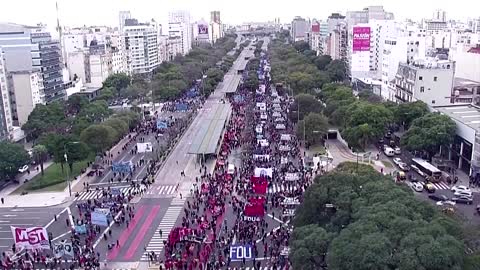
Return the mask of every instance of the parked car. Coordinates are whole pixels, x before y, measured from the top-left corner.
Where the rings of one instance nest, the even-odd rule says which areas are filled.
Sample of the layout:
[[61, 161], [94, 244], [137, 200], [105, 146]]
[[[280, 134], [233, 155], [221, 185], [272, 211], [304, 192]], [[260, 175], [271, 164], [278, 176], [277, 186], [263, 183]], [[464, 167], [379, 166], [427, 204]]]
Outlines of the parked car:
[[400, 155], [401, 154], [401, 150], [400, 147], [396, 147], [394, 148], [395, 154]]
[[469, 187], [462, 185], [456, 185], [451, 188], [451, 190], [454, 192], [461, 191], [470, 192], [471, 194], [471, 191]]
[[399, 163], [398, 165], [401, 170], [406, 172], [410, 170], [410, 167], [408, 166], [409, 165], [403, 162]]
[[435, 201], [448, 201], [448, 197], [444, 196], [446, 195], [442, 195], [430, 194], [432, 195], [427, 196], [431, 199]]
[[459, 191], [454, 192], [454, 196], [459, 197], [472, 197], [472, 192], [470, 191], [463, 191], [459, 190]]
[[402, 158], [393, 158], [393, 161], [398, 167], [400, 163], [402, 163], [404, 162], [400, 159]]
[[20, 173], [24, 173], [27, 172], [29, 168], [28, 165], [24, 165], [18, 170]]
[[469, 205], [473, 203], [473, 198], [470, 196], [460, 196], [452, 198], [452, 202], [453, 201], [457, 203], [469, 204]]
[[445, 200], [447, 201], [437, 201], [436, 205], [441, 206], [448, 205], [452, 206], [456, 205], [456, 202], [449, 200]]
[[416, 182], [412, 183], [412, 186], [411, 186], [413, 190], [415, 190], [417, 192], [422, 192], [424, 188], [422, 184], [418, 182]]

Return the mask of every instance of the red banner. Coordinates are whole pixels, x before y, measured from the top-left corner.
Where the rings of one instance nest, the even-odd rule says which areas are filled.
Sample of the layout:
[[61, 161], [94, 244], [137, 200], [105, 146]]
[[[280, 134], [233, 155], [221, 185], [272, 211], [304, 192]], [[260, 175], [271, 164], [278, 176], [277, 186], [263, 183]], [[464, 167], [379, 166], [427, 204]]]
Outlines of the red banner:
[[253, 176], [251, 177], [251, 181], [253, 188], [253, 192], [257, 194], [261, 194], [263, 195], [267, 193], [267, 189], [268, 183], [267, 179], [263, 177], [257, 177]]

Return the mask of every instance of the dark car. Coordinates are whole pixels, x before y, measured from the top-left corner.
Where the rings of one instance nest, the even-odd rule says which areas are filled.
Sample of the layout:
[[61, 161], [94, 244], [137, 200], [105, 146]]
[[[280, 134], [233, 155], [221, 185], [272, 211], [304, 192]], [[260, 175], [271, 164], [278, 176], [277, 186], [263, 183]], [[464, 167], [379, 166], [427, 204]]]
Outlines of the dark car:
[[427, 196], [431, 199], [435, 201], [447, 201], [448, 199], [449, 198], [444, 195], [440, 195], [432, 194], [431, 195]]
[[469, 205], [473, 203], [473, 198], [471, 197], [464, 196], [461, 196], [457, 197], [451, 198], [453, 199], [451, 200], [457, 203], [469, 204]]

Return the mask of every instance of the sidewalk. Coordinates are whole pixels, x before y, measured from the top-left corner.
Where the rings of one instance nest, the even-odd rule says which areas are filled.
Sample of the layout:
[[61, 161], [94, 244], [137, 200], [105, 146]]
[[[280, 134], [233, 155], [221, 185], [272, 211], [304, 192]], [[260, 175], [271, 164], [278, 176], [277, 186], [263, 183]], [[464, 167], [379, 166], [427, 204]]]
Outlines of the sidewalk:
[[[25, 195], [13, 195], [11, 193], [24, 184], [25, 179], [31, 179], [41, 172], [34, 170], [29, 174], [25, 174], [19, 177], [20, 184], [10, 185], [0, 191], [0, 197], [4, 199], [4, 204], [0, 204], [0, 208], [13, 207], [44, 207], [57, 205], [70, 201], [70, 196], [68, 186], [63, 191], [55, 192], [30, 192]], [[86, 176], [92, 170], [89, 166], [84, 174], [78, 176], [76, 180], [71, 181], [72, 196], [77, 192], [83, 191], [83, 183], [88, 182], [95, 178]], [[118, 149], [121, 149], [125, 145], [128, 140], [128, 134], [110, 150], [111, 151], [115, 159], [118, 154]], [[53, 163], [51, 161], [44, 164], [44, 170]]]

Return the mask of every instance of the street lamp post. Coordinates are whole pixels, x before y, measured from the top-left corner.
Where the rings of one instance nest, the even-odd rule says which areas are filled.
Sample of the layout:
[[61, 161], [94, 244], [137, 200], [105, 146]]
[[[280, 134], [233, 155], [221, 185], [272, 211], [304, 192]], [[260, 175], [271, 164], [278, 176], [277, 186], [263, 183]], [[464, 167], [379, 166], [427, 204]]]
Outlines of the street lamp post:
[[68, 183], [69, 194], [70, 198], [72, 196], [71, 183], [69, 175], [68, 160], [67, 149], [67, 145], [73, 144], [77, 144], [80, 142], [68, 142], [64, 144], [64, 155], [65, 161], [67, 165], [67, 171], [66, 180]]

